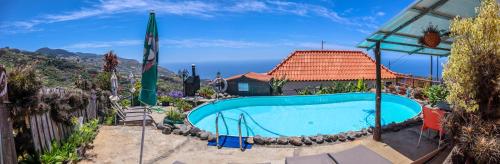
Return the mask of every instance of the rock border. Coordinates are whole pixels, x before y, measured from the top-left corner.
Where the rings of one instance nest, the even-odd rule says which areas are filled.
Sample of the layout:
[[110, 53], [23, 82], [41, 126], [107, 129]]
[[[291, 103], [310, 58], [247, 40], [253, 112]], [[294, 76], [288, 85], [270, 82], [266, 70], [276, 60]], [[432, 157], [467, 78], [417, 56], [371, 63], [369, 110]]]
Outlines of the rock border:
[[[257, 135], [247, 141], [251, 144], [273, 147], [281, 147], [290, 146], [294, 147], [316, 145], [327, 144], [331, 143], [346, 142], [353, 141], [359, 138], [369, 135], [373, 133], [373, 127], [368, 128], [364, 128], [358, 131], [349, 131], [336, 134], [319, 134], [311, 136], [268, 137], [264, 137]], [[198, 128], [190, 124], [186, 119], [183, 124], [175, 124], [174, 126], [167, 124], [158, 124], [157, 129], [161, 130], [163, 134], [172, 134], [195, 137], [201, 140], [212, 141], [216, 141], [215, 135], [211, 132], [206, 131]], [[394, 123], [394, 122], [382, 127], [382, 132], [396, 132], [404, 128], [415, 125], [421, 124], [422, 119], [418, 116], [399, 123]]]

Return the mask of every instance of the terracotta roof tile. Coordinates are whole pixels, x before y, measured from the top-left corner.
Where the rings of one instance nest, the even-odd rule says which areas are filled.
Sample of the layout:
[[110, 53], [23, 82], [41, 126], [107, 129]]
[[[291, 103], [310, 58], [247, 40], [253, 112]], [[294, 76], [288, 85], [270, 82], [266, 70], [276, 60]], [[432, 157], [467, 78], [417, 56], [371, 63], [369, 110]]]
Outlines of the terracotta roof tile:
[[[315, 50], [313, 51], [295, 51], [268, 73], [270, 75], [277, 78], [285, 76], [289, 81], [319, 81], [342, 80], [351, 80], [364, 79], [371, 80], [375, 79], [375, 61], [362, 51], [347, 51], [325, 50]], [[381, 74], [383, 79], [394, 79], [398, 74], [382, 66]]]
[[271, 80], [272, 76], [265, 74], [267, 73], [262, 73], [248, 72], [248, 73], [237, 75], [227, 78], [225, 79], [229, 81], [230, 80], [239, 79], [237, 78], [245, 77], [251, 79], [262, 81], [264, 81], [266, 82]]

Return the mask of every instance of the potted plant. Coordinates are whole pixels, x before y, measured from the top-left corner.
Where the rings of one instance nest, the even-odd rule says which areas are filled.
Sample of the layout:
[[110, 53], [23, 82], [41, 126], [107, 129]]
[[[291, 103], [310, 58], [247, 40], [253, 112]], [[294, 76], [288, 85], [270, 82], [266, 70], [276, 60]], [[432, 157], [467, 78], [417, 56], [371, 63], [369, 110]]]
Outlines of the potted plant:
[[419, 43], [428, 47], [434, 48], [438, 46], [439, 45], [441, 41], [440, 32], [437, 25], [435, 26], [431, 24], [428, 27], [422, 31], [423, 35], [419, 40]]
[[160, 96], [158, 100], [162, 107], [163, 106], [170, 106], [173, 101], [174, 103], [174, 98], [169, 96]]
[[163, 122], [164, 124], [168, 124], [173, 126], [175, 124], [183, 124], [183, 120], [185, 116], [184, 115], [183, 113], [176, 109], [171, 109], [166, 112], [166, 115]]
[[424, 93], [428, 99], [428, 105], [424, 106], [424, 108], [435, 109], [442, 109], [436, 105], [439, 103], [444, 102], [448, 94], [448, 92], [444, 86], [440, 85], [434, 85], [426, 89]]
[[202, 97], [209, 99], [215, 94], [215, 90], [213, 88], [206, 86], [205, 87], [201, 87], [198, 91], [198, 94]]

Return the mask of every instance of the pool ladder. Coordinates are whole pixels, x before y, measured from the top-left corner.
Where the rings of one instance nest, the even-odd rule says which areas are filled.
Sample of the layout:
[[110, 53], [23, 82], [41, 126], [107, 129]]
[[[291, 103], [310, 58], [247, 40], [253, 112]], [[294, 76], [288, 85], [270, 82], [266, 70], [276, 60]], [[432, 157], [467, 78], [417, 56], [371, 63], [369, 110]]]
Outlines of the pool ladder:
[[[243, 151], [244, 151], [243, 144], [243, 139], [241, 129], [241, 125], [242, 119], [244, 122], [246, 126], [247, 124], [245, 117], [243, 113], [241, 113], [239, 118], [238, 121], [238, 126], [239, 140], [240, 150]], [[219, 131], [218, 124], [219, 116], [223, 119], [224, 123], [226, 123], [224, 116], [222, 113], [223, 112], [218, 112], [216, 116], [215, 122], [216, 126], [216, 144], [219, 149], [223, 146], [219, 145]], [[225, 125], [226, 126], [226, 130], [228, 133], [227, 124], [225, 124]], [[247, 130], [247, 137], [248, 135], [248, 129]], [[245, 127], [249, 128], [247, 126]]]

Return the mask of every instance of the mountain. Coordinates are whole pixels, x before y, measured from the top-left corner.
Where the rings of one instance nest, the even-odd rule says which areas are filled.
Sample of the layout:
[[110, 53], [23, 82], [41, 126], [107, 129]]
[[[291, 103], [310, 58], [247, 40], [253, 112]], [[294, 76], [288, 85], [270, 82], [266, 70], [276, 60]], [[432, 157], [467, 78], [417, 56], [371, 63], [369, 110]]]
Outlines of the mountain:
[[[66, 50], [62, 49], [52, 49], [45, 47], [37, 50], [34, 52], [57, 58], [75, 61], [81, 63], [87, 67], [94, 70], [101, 70], [104, 64], [103, 55], [94, 54], [90, 53], [74, 52], [70, 52]], [[141, 72], [142, 64], [138, 61], [134, 59], [127, 59], [118, 57], [120, 62], [117, 69], [121, 73], [128, 73], [132, 72], [136, 75], [140, 76]], [[158, 70], [160, 76], [166, 76], [168, 77], [175, 76], [175, 73], [166, 69], [162, 67], [159, 67]]]
[[[72, 52], [62, 49], [41, 48], [33, 52], [5, 47], [7, 48], [0, 48], [0, 64], [4, 65], [9, 69], [28, 64], [35, 63], [36, 68], [41, 75], [44, 85], [50, 87], [66, 87], [74, 85], [74, 82], [78, 77], [80, 75], [85, 78], [90, 78], [96, 76], [100, 71], [101, 73], [104, 64], [103, 55], [88, 53], [76, 52]], [[121, 85], [127, 84], [127, 78], [131, 71], [136, 78], [140, 78], [142, 65], [139, 61], [132, 59], [127, 59], [118, 57], [119, 62], [117, 70]], [[159, 90], [166, 92], [170, 90], [180, 90], [182, 83], [180, 78], [174, 73], [162, 67], [158, 67], [158, 72], [160, 80], [158, 82]]]

